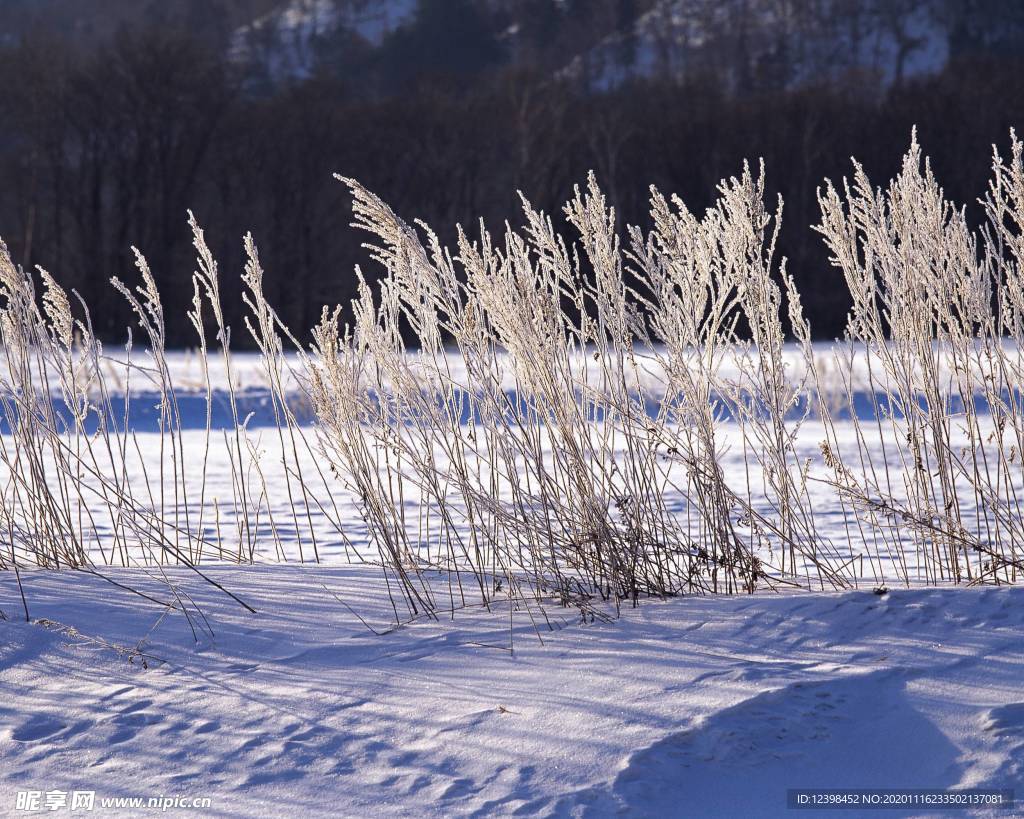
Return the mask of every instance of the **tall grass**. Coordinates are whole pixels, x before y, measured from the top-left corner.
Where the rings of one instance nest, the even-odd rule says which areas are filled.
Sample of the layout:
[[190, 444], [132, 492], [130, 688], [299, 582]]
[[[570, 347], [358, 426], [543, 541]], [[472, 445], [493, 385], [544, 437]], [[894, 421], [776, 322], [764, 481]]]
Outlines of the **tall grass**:
[[[765, 204], [764, 166], [721, 182], [715, 204], [701, 215], [652, 188], [650, 228], [622, 227], [592, 175], [564, 207], [569, 238], [524, 198], [518, 227], [459, 229], [456, 247], [446, 249], [426, 224], [409, 225], [357, 181], [345, 178], [372, 261], [383, 270], [373, 288], [358, 270], [359, 294], [347, 310], [326, 307], [306, 349], [263, 296], [264, 273], [253, 237], [243, 238], [245, 327], [259, 351], [278, 455], [269, 459], [237, 396], [232, 336], [223, 311], [218, 267], [197, 221], [189, 214], [197, 257], [189, 319], [195, 328], [207, 410], [200, 453], [186, 443], [174, 370], [167, 357], [161, 298], [145, 258], [136, 251], [139, 287], [113, 280], [135, 313], [146, 351], [129, 335], [123, 354], [110, 355], [92, 333], [87, 306], [44, 271], [29, 275], [0, 247], [0, 330], [6, 373], [0, 386], [3, 568], [101, 569], [106, 565], [199, 567], [207, 561], [320, 560], [326, 531], [339, 538], [349, 559], [375, 562], [387, 577], [397, 618], [502, 602], [536, 613], [552, 602], [579, 607], [585, 616], [644, 597], [796, 587], [837, 589], [887, 582], [1016, 582], [1023, 567], [1024, 529], [1020, 515], [1024, 314], [1024, 149], [1014, 134], [1008, 160], [995, 152], [980, 231], [946, 198], [914, 137], [898, 177], [879, 189], [855, 161], [850, 179], [823, 185], [819, 232], [852, 297], [846, 332], [826, 356], [814, 345], [797, 289], [776, 249], [784, 208]], [[148, 450], [132, 427], [132, 402], [156, 399], [158, 450]], [[212, 496], [207, 464], [215, 447], [230, 463], [229, 499]], [[212, 405], [223, 398], [230, 409], [230, 428], [213, 430]], [[357, 535], [338, 498], [352, 498], [363, 530]], [[219, 394], [209, 373], [215, 359], [227, 376], [226, 395]], [[314, 425], [299, 422], [297, 405], [312, 406]]]

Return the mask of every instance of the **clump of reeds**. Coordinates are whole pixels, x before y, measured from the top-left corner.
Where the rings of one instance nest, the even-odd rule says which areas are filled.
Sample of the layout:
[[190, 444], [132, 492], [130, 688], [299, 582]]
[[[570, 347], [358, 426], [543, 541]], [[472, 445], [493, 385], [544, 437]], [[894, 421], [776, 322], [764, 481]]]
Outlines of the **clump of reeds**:
[[[881, 190], [855, 162], [852, 180], [820, 190], [821, 233], [853, 299], [845, 336], [825, 357], [814, 347], [795, 283], [776, 251], [783, 205], [766, 206], [763, 167], [721, 182], [716, 202], [703, 215], [651, 189], [651, 228], [622, 227], [592, 175], [564, 207], [570, 238], [523, 198], [520, 228], [462, 230], [451, 250], [425, 224], [409, 225], [373, 194], [351, 179], [356, 227], [372, 236], [369, 255], [383, 269], [375, 288], [359, 275], [358, 296], [348, 308], [325, 308], [307, 349], [280, 320], [263, 292], [264, 273], [253, 237], [243, 238], [245, 326], [258, 350], [271, 413], [274, 456], [243, 414], [231, 334], [222, 309], [219, 269], [196, 219], [189, 215], [197, 258], [189, 319], [196, 331], [206, 409], [200, 458], [187, 441], [156, 278], [136, 251], [139, 287], [112, 280], [135, 312], [144, 353], [130, 331], [122, 357], [109, 354], [94, 336], [86, 305], [45, 271], [23, 272], [0, 244], [0, 337], [6, 369], [0, 388], [0, 520], [10, 545], [0, 552], [0, 568], [184, 565], [196, 569], [203, 561], [320, 560], [326, 529], [341, 537], [348, 559], [373, 561], [385, 571], [397, 617], [436, 613], [501, 601], [533, 612], [553, 600], [593, 615], [599, 605], [693, 592], [746, 592], [785, 585], [839, 589], [869, 582], [1015, 582], [1024, 536], [1020, 513], [1024, 315], [1024, 149], [1014, 134], [1009, 160], [995, 153], [981, 232], [946, 198], [914, 138], [899, 175]], [[133, 401], [156, 402], [158, 448], [146, 448], [132, 426]], [[211, 496], [208, 463], [215, 447], [229, 460], [229, 498]], [[366, 534], [356, 539], [337, 501], [342, 490], [351, 497]], [[217, 436], [211, 423], [215, 399], [230, 407], [230, 426]], [[225, 395], [217, 394], [209, 371], [216, 360], [227, 376]], [[316, 415], [312, 429], [297, 418], [296, 402], [309, 403]], [[821, 524], [822, 507], [842, 513], [842, 528]]]
[[[853, 179], [838, 189], [830, 183], [819, 196], [823, 219], [819, 229], [844, 275], [853, 300], [844, 347], [837, 351], [848, 374], [859, 355], [867, 375], [866, 390], [873, 408], [870, 419], [852, 418], [857, 453], [855, 462], [832, 463], [833, 485], [852, 503], [874, 547], [872, 560], [880, 577], [887, 562], [903, 580], [946, 581], [1015, 580], [1021, 532], [1018, 496], [1020, 478], [1015, 443], [1019, 434], [1020, 382], [1013, 368], [1019, 356], [1021, 338], [1012, 307], [1019, 275], [1019, 241], [1021, 158], [1020, 142], [1013, 138], [1013, 161], [1008, 166], [996, 155], [994, 177], [986, 203], [989, 219], [981, 248], [962, 211], [946, 200], [915, 137], [898, 176], [883, 190], [873, 188], [864, 169], [855, 162]], [[833, 454], [840, 446], [833, 438], [824, 445]]]

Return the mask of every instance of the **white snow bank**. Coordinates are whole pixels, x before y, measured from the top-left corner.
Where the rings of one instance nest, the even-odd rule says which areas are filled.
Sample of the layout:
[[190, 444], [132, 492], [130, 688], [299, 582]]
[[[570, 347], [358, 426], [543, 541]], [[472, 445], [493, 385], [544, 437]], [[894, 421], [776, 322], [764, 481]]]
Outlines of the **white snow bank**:
[[[419, 622], [383, 636], [373, 635], [353, 614], [382, 629], [392, 616], [373, 567], [288, 567], [211, 568], [216, 579], [259, 611], [254, 615], [179, 568], [166, 574], [196, 601], [207, 622], [194, 614], [198, 643], [186, 619], [87, 575], [32, 572], [24, 576], [33, 624], [26, 624], [13, 575], [0, 578], [0, 707], [0, 811], [13, 810], [16, 790], [95, 789], [98, 797], [190, 794], [212, 798], [210, 816], [357, 815], [785, 816], [787, 787], [1012, 788], [1024, 766], [1024, 588], [943, 589], [682, 599], [645, 603], [612, 623], [581, 625], [562, 609], [548, 610], [552, 631], [539, 612], [460, 612], [453, 622]], [[109, 646], [140, 647], [151, 654], [147, 671]], [[161, 599], [169, 594], [155, 579], [145, 589]]]

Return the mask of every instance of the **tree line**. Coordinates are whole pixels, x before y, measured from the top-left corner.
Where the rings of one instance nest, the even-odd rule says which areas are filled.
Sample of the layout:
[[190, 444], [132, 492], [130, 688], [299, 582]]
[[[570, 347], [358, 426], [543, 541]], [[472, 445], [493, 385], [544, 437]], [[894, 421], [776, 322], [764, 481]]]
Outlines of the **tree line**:
[[185, 27], [162, 25], [122, 31], [97, 48], [80, 48], [60, 38], [33, 37], [0, 50], [0, 233], [18, 263], [46, 268], [89, 303], [98, 335], [119, 340], [132, 317], [108, 282], [112, 274], [131, 279], [133, 244], [146, 253], [165, 299], [170, 344], [194, 343], [184, 316], [192, 294], [189, 282], [194, 263], [185, 209], [194, 211], [220, 261], [230, 324], [240, 329], [241, 299], [231, 288], [243, 263], [241, 236], [252, 230], [267, 272], [265, 290], [284, 321], [302, 338], [325, 304], [347, 303], [356, 289], [355, 265], [367, 261], [361, 236], [347, 227], [352, 213], [345, 189], [330, 174], [352, 176], [380, 195], [406, 220], [423, 219], [450, 243], [457, 223], [473, 232], [481, 218], [494, 230], [518, 214], [518, 191], [554, 216], [592, 168], [623, 223], [646, 225], [648, 185], [677, 193], [696, 211], [711, 203], [719, 179], [740, 172], [743, 160], [765, 158], [769, 190], [786, 200], [779, 252], [788, 258], [816, 334], [824, 339], [841, 333], [848, 306], [842, 285], [818, 236], [808, 228], [818, 220], [816, 190], [824, 178], [846, 175], [855, 153], [880, 184], [894, 174], [914, 124], [948, 195], [972, 209], [988, 178], [986, 154], [991, 143], [1007, 144], [1010, 127], [1024, 125], [1023, 61], [1013, 53], [954, 55], [941, 72], [884, 85], [864, 76], [738, 94], [714, 74], [630, 79], [614, 87], [594, 89], [537, 61], [497, 61], [484, 54], [468, 70], [457, 65], [444, 72], [391, 71], [388, 86], [368, 93], [358, 72], [342, 68], [256, 89], [219, 43]]

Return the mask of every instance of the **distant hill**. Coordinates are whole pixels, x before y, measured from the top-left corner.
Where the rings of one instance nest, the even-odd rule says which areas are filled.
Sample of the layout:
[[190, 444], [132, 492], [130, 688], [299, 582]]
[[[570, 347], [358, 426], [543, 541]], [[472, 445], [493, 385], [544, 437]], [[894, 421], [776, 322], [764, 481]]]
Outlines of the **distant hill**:
[[[680, 80], [697, 75], [709, 75], [734, 92], [772, 88], [790, 88], [858, 75], [887, 86], [900, 79], [939, 72], [953, 55], [968, 52], [1024, 53], [1024, 4], [982, 0], [637, 0], [285, 0], [235, 31], [232, 42], [235, 56], [256, 60], [277, 80], [310, 76], [327, 53], [361, 48], [368, 52], [381, 49], [400, 34], [428, 28], [423, 19], [429, 16], [445, 17], [449, 29], [472, 12], [484, 27], [479, 35], [496, 39], [509, 63], [539, 64], [562, 76], [576, 77], [593, 90], [613, 87], [634, 78], [665, 76]], [[456, 37], [446, 48], [471, 50], [478, 44]]]
[[[0, 0], [0, 42], [15, 43], [27, 36], [61, 37], [87, 48], [103, 42], [121, 28], [180, 25], [211, 40], [238, 64], [270, 84], [301, 80], [321, 71], [345, 72], [362, 81], [371, 76], [401, 82], [440, 66], [467, 77], [497, 62], [526, 65], [577, 79], [595, 91], [637, 78], [711, 76], [735, 93], [762, 88], [788, 88], [856, 74], [870, 76], [885, 86], [901, 78], [940, 71], [952, 55], [967, 52], [1024, 53], [1024, 4], [987, 0], [138, 0]], [[372, 80], [367, 87], [388, 87]]]

